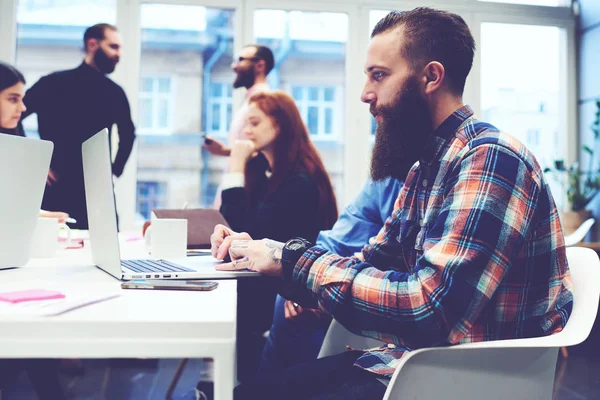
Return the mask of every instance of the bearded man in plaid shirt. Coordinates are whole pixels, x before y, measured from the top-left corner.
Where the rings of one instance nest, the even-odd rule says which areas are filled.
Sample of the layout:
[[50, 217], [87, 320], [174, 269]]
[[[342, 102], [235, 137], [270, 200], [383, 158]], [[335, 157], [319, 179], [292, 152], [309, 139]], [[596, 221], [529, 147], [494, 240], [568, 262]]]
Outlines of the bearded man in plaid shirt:
[[464, 20], [458, 15], [424, 7], [406, 12], [391, 12], [374, 27], [364, 70], [368, 77], [360, 100], [368, 104], [378, 124], [370, 174], [376, 181], [391, 176], [406, 179], [392, 213], [378, 235], [363, 247], [362, 257], [341, 257], [298, 238], [284, 244], [268, 240], [252, 241], [248, 235], [217, 226], [212, 238], [213, 255], [223, 260], [228, 254], [233, 261], [221, 269], [252, 269], [281, 279], [283, 289], [299, 304], [312, 300], [352, 332], [384, 341], [388, 346], [362, 351], [353, 351], [303, 364], [245, 382], [236, 389], [235, 399], [382, 399], [387, 383], [403, 355], [414, 349], [471, 342], [545, 336], [561, 331], [566, 324], [572, 308], [572, 287], [558, 212], [543, 173], [534, 156], [516, 138], [474, 118], [472, 109], [462, 103], [462, 92], [473, 61], [475, 42]]

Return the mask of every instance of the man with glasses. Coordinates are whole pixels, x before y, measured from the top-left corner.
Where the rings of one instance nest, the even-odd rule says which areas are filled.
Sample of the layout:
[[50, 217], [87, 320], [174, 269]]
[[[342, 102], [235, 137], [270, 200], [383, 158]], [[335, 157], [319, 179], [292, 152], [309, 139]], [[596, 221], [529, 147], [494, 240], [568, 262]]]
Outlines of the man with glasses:
[[234, 58], [232, 65], [232, 69], [236, 75], [233, 85], [234, 89], [242, 87], [247, 89], [244, 104], [232, 120], [228, 136], [228, 143], [227, 145], [212, 137], [207, 137], [203, 145], [211, 154], [219, 156], [229, 156], [231, 153], [231, 145], [238, 139], [245, 139], [244, 132], [244, 128], [246, 117], [248, 110], [248, 99], [255, 94], [269, 90], [269, 86], [265, 79], [274, 66], [274, 57], [272, 51], [267, 47], [255, 44], [246, 46], [242, 49], [238, 57]]

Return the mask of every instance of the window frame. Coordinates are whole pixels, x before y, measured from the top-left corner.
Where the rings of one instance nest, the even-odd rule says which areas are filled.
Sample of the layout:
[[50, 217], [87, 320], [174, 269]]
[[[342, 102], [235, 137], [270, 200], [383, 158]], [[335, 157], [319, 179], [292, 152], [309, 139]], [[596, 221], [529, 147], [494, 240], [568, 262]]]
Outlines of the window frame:
[[[285, 89], [295, 101], [312, 140], [316, 141], [329, 142], [339, 141], [342, 137], [340, 120], [339, 116], [342, 115], [342, 105], [337, 99], [343, 98], [343, 94], [344, 90], [342, 85], [330, 85], [311, 82], [297, 82], [292, 84], [287, 82]], [[308, 124], [308, 107], [316, 107], [318, 108], [318, 131], [315, 133], [310, 130]], [[325, 108], [331, 108], [333, 112], [332, 119], [332, 132], [329, 134], [325, 132]], [[332, 102], [324, 100], [325, 95], [324, 90], [328, 88], [334, 89], [334, 96], [335, 100]], [[318, 100], [308, 100], [308, 92], [310, 88], [318, 88]], [[299, 101], [295, 99], [293, 92], [295, 88], [301, 88], [303, 93], [303, 99]]]
[[[138, 105], [143, 100], [151, 100], [151, 113], [152, 123], [150, 127], [142, 127], [142, 115], [138, 115], [136, 131], [140, 134], [145, 135], [171, 135], [173, 132], [173, 125], [175, 105], [176, 80], [174, 75], [162, 74], [149, 74], [140, 77], [140, 81], [147, 79], [152, 79], [152, 92], [143, 92], [143, 85], [140, 84], [140, 89], [138, 97]], [[159, 127], [160, 109], [160, 104], [162, 100], [166, 100], [168, 105], [167, 114], [167, 127]], [[167, 79], [169, 83], [169, 91], [166, 93], [159, 91], [159, 81], [162, 79]], [[139, 112], [140, 114], [142, 109], [140, 106]]]
[[[150, 215], [146, 216], [139, 212], [140, 206], [143, 202], [150, 204], [150, 200], [154, 198], [151, 197], [145, 197], [140, 195], [140, 186], [145, 185], [151, 186], [155, 185], [159, 194], [162, 189], [162, 193], [165, 197], [168, 193], [168, 182], [162, 181], [155, 181], [144, 180], [136, 182], [136, 214], [140, 215], [147, 220], [150, 220]], [[153, 208], [161, 208], [165, 207], [166, 199], [161, 199], [158, 197], [154, 197], [159, 199], [160, 200], [155, 202], [156, 205], [152, 207], [149, 207], [150, 213]]]
[[[232, 91], [232, 96], [220, 95], [222, 96], [216, 98], [212, 96], [211, 89], [213, 88], [209, 88], [209, 97], [207, 100], [208, 108], [207, 106], [206, 125], [206, 131], [208, 135], [219, 137], [226, 137], [229, 131], [231, 120], [227, 121], [227, 107], [232, 106], [232, 119], [234, 114], [233, 109], [234, 98], [233, 94], [232, 83], [230, 82], [219, 80], [210, 81], [211, 85], [218, 84], [221, 86], [222, 93], [227, 93], [229, 87]], [[216, 104], [220, 105], [219, 126], [220, 130], [212, 130], [212, 125], [214, 121], [213, 117], [212, 106]], [[223, 123], [225, 126], [224, 130], [222, 127]]]

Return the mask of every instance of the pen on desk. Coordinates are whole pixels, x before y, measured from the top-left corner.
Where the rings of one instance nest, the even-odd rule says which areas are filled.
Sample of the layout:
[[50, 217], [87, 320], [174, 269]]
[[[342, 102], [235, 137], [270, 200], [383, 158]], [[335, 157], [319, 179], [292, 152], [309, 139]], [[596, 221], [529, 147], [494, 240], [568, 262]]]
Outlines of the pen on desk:
[[69, 223], [77, 223], [76, 219], [72, 218], [69, 218], [64, 222]]

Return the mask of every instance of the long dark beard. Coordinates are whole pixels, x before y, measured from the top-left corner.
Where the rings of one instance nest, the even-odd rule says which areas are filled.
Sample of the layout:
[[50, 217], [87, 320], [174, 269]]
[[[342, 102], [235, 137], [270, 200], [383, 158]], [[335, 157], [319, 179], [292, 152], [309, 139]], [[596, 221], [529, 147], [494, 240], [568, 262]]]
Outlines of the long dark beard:
[[96, 65], [100, 72], [106, 75], [112, 73], [115, 69], [117, 62], [118, 64], [118, 59], [113, 59], [109, 58], [102, 48], [99, 47], [94, 56], [94, 61]]
[[253, 68], [246, 70], [240, 70], [237, 74], [233, 86], [236, 89], [241, 87], [250, 88], [254, 85], [256, 78]]
[[431, 113], [425, 100], [419, 93], [419, 82], [412, 77], [407, 79], [405, 84], [399, 92], [395, 100], [389, 105], [382, 105], [372, 111], [383, 117], [376, 130], [376, 138], [372, 156], [370, 172], [373, 180], [380, 181], [390, 177], [404, 180], [413, 164], [421, 157], [425, 144], [433, 132]]

